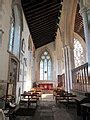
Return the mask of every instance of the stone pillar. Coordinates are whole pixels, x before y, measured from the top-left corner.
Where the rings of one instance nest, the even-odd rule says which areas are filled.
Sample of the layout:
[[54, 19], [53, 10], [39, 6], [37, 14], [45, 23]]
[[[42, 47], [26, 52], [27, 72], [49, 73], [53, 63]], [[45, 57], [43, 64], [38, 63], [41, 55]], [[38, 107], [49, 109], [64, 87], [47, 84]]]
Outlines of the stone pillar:
[[62, 14], [60, 22], [61, 24], [60, 23], [62, 39], [63, 44], [64, 58], [65, 78], [65, 87], [66, 85], [65, 90], [69, 92], [70, 92], [70, 91], [72, 88], [72, 75], [71, 71], [72, 72], [71, 70], [75, 67], [73, 67], [74, 65], [74, 61], [73, 48], [70, 46], [73, 46], [73, 37], [74, 29], [75, 19], [77, 4], [78, 0], [70, 0], [66, 1], [68, 0], [63, 0], [63, 4], [62, 11], [63, 14]]
[[60, 59], [56, 61], [58, 61], [58, 75], [62, 74], [61, 73], [61, 68], [60, 64], [61, 60]]
[[[80, 12], [82, 16], [83, 20], [84, 30], [86, 45], [86, 57], [88, 65], [88, 82], [90, 86], [90, 1], [85, 1], [81, 0], [80, 3]], [[88, 91], [90, 91], [90, 88], [88, 88]]]
[[72, 71], [75, 67], [74, 58], [74, 49], [73, 44], [72, 46], [68, 46], [68, 57], [69, 61], [68, 59], [69, 65], [68, 64], [69, 72], [69, 81], [70, 87], [69, 85], [71, 91], [72, 89]]
[[[60, 31], [60, 28], [58, 24], [57, 37], [55, 42], [56, 42], [56, 57], [57, 57], [57, 75], [60, 75], [61, 74], [61, 54], [62, 54], [62, 51], [61, 50], [63, 50], [61, 49], [62, 48], [61, 33], [60, 33], [61, 31]], [[61, 52], [60, 51], [61, 51]]]
[[71, 70], [71, 62], [70, 57], [71, 59], [70, 54], [70, 47], [67, 45], [66, 45], [63, 47], [64, 51], [64, 58], [65, 72], [65, 90], [69, 92], [70, 92], [70, 91], [72, 88], [72, 83]]

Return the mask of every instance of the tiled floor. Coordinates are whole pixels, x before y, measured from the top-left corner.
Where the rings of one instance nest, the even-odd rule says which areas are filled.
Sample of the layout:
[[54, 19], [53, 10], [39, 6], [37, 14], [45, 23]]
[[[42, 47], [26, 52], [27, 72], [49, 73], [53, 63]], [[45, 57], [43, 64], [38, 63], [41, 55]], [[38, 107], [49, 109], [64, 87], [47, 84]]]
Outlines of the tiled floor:
[[67, 108], [65, 104], [58, 104], [56, 105], [54, 98], [53, 100], [53, 95], [51, 94], [43, 94], [42, 96], [42, 100], [40, 100], [40, 101], [34, 116], [32, 117], [27, 117], [21, 116], [16, 118], [18, 119], [15, 120], [82, 120], [82, 118], [78, 116], [77, 117], [75, 105], [73, 105], [68, 108]]

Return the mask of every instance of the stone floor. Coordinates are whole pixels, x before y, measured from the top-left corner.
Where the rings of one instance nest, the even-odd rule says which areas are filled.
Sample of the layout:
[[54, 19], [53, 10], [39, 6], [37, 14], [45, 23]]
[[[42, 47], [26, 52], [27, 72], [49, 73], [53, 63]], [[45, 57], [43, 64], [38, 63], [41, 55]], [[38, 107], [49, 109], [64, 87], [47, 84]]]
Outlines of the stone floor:
[[26, 116], [28, 117], [23, 116], [19, 116], [15, 119], [18, 120], [82, 120], [82, 119], [79, 115], [78, 117], [76, 113], [76, 109], [75, 105], [73, 105], [68, 108], [67, 108], [65, 104], [56, 104], [54, 98], [53, 100], [53, 95], [49, 94], [43, 94], [42, 96], [42, 100], [40, 100], [40, 101], [34, 116], [32, 117]]

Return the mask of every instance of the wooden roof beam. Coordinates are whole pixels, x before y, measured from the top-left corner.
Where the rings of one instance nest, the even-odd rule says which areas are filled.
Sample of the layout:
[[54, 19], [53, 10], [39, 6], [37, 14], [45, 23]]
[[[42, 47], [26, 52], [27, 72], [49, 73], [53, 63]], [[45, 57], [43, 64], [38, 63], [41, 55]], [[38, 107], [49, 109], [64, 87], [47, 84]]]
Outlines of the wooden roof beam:
[[[31, 24], [35, 24], [41, 21], [47, 21], [55, 19], [58, 19], [58, 14], [53, 14], [53, 16], [49, 16], [47, 17], [45, 16], [42, 18], [39, 17], [39, 19], [27, 19], [27, 22]], [[44, 17], [45, 17], [45, 18], [44, 19]]]
[[26, 11], [28, 11], [35, 12], [43, 10], [41, 9], [46, 9], [46, 7], [49, 8], [47, 7], [52, 7], [53, 5], [56, 6], [55, 4], [61, 4], [57, 2], [49, 2], [48, 4], [48, 1], [45, 5], [45, 3], [40, 6], [36, 6], [34, 9], [30, 6], [24, 7], [23, 5], [23, 9]]

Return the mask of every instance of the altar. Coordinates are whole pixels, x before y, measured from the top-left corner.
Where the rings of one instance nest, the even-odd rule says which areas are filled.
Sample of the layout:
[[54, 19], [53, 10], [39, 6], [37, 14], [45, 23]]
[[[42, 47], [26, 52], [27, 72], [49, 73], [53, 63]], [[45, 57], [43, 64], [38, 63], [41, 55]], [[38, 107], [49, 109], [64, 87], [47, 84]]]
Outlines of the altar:
[[53, 83], [39, 83], [38, 87], [39, 86], [43, 91], [49, 91], [53, 90]]

